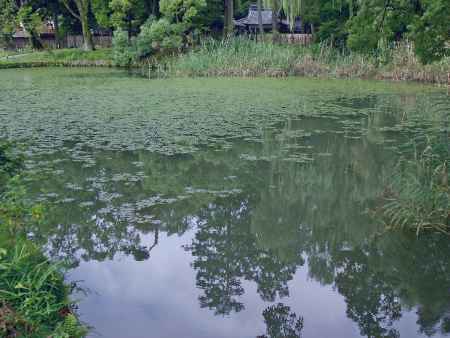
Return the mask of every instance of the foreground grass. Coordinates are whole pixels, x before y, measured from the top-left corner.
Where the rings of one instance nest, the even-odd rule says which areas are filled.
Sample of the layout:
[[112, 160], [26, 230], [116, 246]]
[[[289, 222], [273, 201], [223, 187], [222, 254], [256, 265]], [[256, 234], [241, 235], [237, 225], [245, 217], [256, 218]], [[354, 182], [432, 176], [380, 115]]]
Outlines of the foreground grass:
[[70, 286], [65, 284], [63, 270], [60, 265], [49, 262], [39, 249], [25, 241], [18, 241], [13, 246], [4, 244], [0, 250], [0, 337], [33, 337], [74, 338], [83, 337], [87, 331], [80, 325], [77, 318], [72, 312], [68, 295], [72, 292]]
[[164, 65], [153, 66], [157, 74], [168, 76], [269, 76], [275, 77], [292, 76], [327, 77], [336, 78], [358, 78], [385, 79], [399, 81], [414, 81], [443, 84], [450, 84], [450, 58], [443, 59], [439, 62], [428, 65], [422, 65], [415, 56], [411, 47], [405, 44], [384, 52], [378, 55], [364, 55], [348, 52], [343, 52], [325, 45], [300, 46], [296, 45], [275, 45], [270, 42], [263, 42], [257, 43], [251, 40], [240, 38], [220, 41], [209, 40], [203, 43], [200, 47], [172, 59]]
[[113, 66], [111, 49], [100, 49], [93, 51], [84, 51], [77, 49], [61, 49], [59, 50], [52, 50], [37, 52], [28, 52], [26, 51], [22, 54], [9, 54], [2, 57], [0, 53], [0, 68], [14, 68], [27, 67], [50, 66]]
[[19, 157], [14, 156], [9, 145], [0, 144], [0, 336], [8, 338], [17, 337], [27, 337], [78, 338], [86, 336], [86, 329], [79, 322], [73, 311], [73, 304], [69, 297], [73, 286], [65, 283], [65, 270], [63, 264], [49, 261], [37, 246], [27, 239], [23, 229], [27, 224], [40, 224], [42, 218], [42, 208], [38, 206], [31, 207], [25, 202], [25, 191], [22, 186], [19, 174], [21, 170], [21, 162]]

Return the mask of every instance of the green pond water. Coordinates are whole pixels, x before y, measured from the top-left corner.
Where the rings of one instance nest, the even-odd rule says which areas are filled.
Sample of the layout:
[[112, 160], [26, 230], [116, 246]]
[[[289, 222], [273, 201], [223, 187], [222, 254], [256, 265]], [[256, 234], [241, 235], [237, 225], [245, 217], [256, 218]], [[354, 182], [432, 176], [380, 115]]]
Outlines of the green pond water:
[[18, 141], [26, 155], [26, 166], [31, 175], [27, 182], [30, 200], [46, 203], [49, 213], [44, 225], [28, 229], [30, 235], [51, 257], [72, 259], [71, 280], [82, 280], [81, 286], [90, 291], [81, 300], [79, 311], [81, 319], [93, 327], [91, 337], [126, 338], [206, 338], [283, 337], [282, 331], [292, 334], [285, 337], [327, 338], [378, 337], [443, 337], [450, 334], [450, 238], [443, 235], [387, 232], [372, 214], [400, 156], [410, 156], [432, 136], [449, 142], [450, 97], [445, 89], [412, 85], [357, 81], [294, 79], [194, 79], [150, 80], [128, 75], [125, 71], [89, 69], [30, 69], [0, 71], [0, 138]]

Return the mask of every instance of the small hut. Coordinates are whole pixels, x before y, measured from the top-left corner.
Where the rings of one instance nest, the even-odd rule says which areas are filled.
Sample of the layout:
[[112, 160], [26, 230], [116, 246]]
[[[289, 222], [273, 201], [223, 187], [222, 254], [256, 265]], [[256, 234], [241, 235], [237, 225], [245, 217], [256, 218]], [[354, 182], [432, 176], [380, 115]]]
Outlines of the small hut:
[[[257, 33], [259, 29], [258, 10], [258, 6], [255, 4], [250, 4], [248, 14], [246, 17], [240, 19], [234, 20], [234, 24], [239, 33]], [[293, 25], [286, 19], [277, 18], [278, 28], [280, 32], [289, 33], [302, 33], [303, 31], [302, 22], [301, 18], [297, 17]], [[272, 31], [272, 10], [269, 8], [263, 8], [261, 11], [262, 23], [264, 31]]]
[[[55, 42], [55, 33], [53, 23], [50, 21], [45, 21], [42, 25], [38, 30], [39, 34], [39, 40], [44, 47], [49, 47], [54, 48]], [[14, 43], [15, 49], [23, 49], [29, 47], [30, 40], [31, 36], [29, 32], [21, 24], [12, 36]]]

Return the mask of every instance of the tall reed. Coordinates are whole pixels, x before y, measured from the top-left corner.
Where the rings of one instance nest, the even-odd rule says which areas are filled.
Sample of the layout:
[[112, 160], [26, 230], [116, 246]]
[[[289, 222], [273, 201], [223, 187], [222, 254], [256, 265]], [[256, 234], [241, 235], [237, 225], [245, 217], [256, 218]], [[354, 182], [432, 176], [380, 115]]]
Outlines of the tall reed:
[[431, 230], [450, 234], [450, 197], [449, 176], [450, 151], [448, 147], [448, 139], [442, 141], [434, 138], [428, 140], [426, 147], [420, 152], [416, 150], [413, 159], [408, 160], [404, 158], [400, 160], [393, 174], [390, 178], [383, 197], [383, 202], [380, 209], [382, 218], [388, 228], [414, 229], [418, 235], [422, 230]]
[[242, 76], [246, 77], [261, 76], [279, 77], [288, 76], [330, 77], [337, 78], [368, 78], [398, 80], [410, 80], [446, 84], [450, 79], [450, 58], [446, 58], [440, 62], [429, 65], [422, 65], [415, 57], [410, 43], [404, 42], [376, 51], [371, 54], [358, 54], [345, 49], [339, 49], [327, 43], [313, 44], [308, 46], [291, 44], [274, 44], [268, 40], [257, 42], [247, 37], [237, 37], [222, 40], [206, 39], [197, 47], [184, 54], [169, 58], [165, 61], [158, 60], [164, 63], [164, 67], [152, 65], [157, 70], [160, 77], [177, 76]]

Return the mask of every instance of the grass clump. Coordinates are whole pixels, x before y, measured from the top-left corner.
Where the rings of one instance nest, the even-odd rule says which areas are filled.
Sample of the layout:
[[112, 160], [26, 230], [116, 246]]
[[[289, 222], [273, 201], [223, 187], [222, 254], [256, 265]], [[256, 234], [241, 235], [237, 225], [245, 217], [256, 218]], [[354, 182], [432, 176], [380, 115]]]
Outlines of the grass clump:
[[65, 284], [65, 269], [62, 263], [51, 262], [42, 252], [39, 248], [26, 238], [24, 226], [31, 223], [39, 224], [43, 218], [42, 206], [29, 206], [25, 198], [25, 190], [21, 183], [20, 172], [22, 165], [19, 156], [13, 156], [12, 144], [0, 144], [0, 291], [0, 337], [27, 337], [77, 338], [86, 336], [86, 328], [80, 324], [73, 311], [73, 304], [69, 297], [74, 285]]
[[415, 154], [414, 159], [408, 160], [403, 158], [399, 162], [390, 181], [387, 186], [383, 198], [383, 202], [380, 210], [382, 219], [388, 228], [394, 229], [398, 228], [415, 230], [417, 235], [424, 230], [432, 230], [450, 234], [450, 195], [448, 166], [450, 162], [450, 151], [448, 147], [448, 142], [438, 142], [434, 140], [429, 140], [427, 145], [423, 151]]
[[68, 297], [72, 288], [64, 283], [64, 271], [62, 265], [50, 262], [34, 245], [20, 240], [12, 246], [4, 245], [0, 250], [0, 336], [7, 337], [83, 337], [87, 332], [72, 312], [72, 305]]

